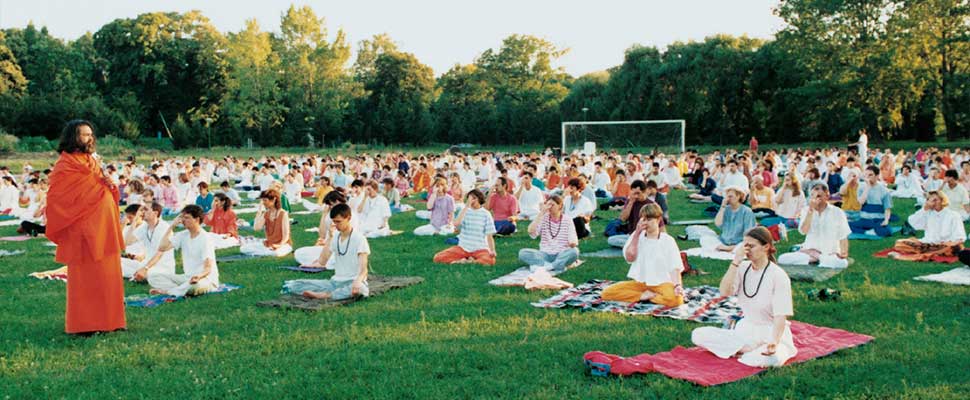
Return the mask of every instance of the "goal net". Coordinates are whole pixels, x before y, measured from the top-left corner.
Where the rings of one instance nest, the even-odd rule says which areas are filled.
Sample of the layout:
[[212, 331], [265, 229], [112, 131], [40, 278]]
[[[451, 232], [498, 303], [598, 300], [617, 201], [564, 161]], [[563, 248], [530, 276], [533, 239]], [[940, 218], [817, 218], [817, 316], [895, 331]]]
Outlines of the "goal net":
[[595, 152], [612, 150], [645, 153], [656, 151], [671, 154], [685, 151], [685, 129], [686, 125], [684, 120], [648, 120], [646, 121], [568, 121], [562, 123], [561, 146], [564, 154], [571, 154], [575, 152], [586, 153], [593, 149]]

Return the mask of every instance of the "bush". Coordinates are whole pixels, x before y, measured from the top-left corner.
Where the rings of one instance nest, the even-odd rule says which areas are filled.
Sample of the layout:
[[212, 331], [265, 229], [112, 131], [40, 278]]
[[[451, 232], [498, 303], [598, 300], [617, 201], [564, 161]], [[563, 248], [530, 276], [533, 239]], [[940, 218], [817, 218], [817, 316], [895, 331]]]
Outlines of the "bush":
[[105, 155], [124, 155], [131, 154], [135, 149], [130, 141], [113, 136], [105, 136], [98, 139], [97, 144], [98, 153]]
[[9, 154], [17, 151], [19, 139], [15, 136], [8, 134], [4, 133], [0, 133], [0, 154]]
[[53, 151], [56, 145], [56, 140], [54, 147], [46, 138], [38, 136], [28, 136], [24, 137], [21, 137], [18, 146], [18, 151], [25, 152], [46, 152]]
[[140, 148], [157, 150], [165, 152], [174, 150], [174, 144], [172, 140], [167, 138], [158, 139], [156, 138], [140, 138], [136, 141], [136, 145]]

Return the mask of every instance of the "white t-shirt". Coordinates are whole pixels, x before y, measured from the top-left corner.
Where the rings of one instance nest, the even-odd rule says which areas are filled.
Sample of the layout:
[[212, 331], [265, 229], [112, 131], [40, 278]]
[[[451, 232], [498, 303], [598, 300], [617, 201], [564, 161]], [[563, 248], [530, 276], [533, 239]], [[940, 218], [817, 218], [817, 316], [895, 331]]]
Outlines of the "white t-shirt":
[[592, 214], [594, 211], [594, 206], [586, 196], [580, 196], [578, 201], [574, 202], [573, 197], [568, 195], [564, 197], [563, 206], [563, 210], [566, 216], [573, 219], [579, 216], [584, 216]]
[[372, 198], [364, 196], [364, 200], [363, 217], [367, 224], [371, 225], [375, 228], [380, 226], [386, 218], [390, 218], [392, 214], [390, 208], [388, 200], [382, 195], [378, 194], [376, 197]]
[[[169, 223], [159, 219], [154, 229], [149, 229], [147, 222], [136, 228], [133, 234], [138, 241], [144, 246], [146, 252], [144, 256], [146, 261], [155, 256], [164, 235], [170, 227]], [[174, 250], [170, 250], [165, 252], [152, 269], [155, 272], [171, 274], [175, 274], [175, 263]]]
[[627, 277], [650, 286], [654, 286], [666, 283], [673, 283], [671, 277], [682, 272], [684, 268], [679, 249], [674, 239], [667, 233], [661, 232], [658, 239], [647, 238], [644, 232], [638, 237], [631, 236], [623, 248], [624, 255], [634, 239], [638, 241], [638, 251], [636, 259], [631, 265]]
[[737, 269], [737, 274], [731, 294], [736, 296], [745, 319], [757, 324], [772, 324], [774, 316], [792, 316], [794, 312], [790, 279], [784, 271], [776, 264], [771, 262], [761, 271], [754, 270], [750, 262], [744, 262]]
[[839, 242], [844, 239], [847, 239], [851, 231], [845, 214], [839, 207], [828, 205], [822, 213], [819, 213], [810, 207], [803, 208], [800, 216], [799, 229], [801, 230], [804, 222], [809, 212], [814, 213], [811, 226], [805, 237], [805, 241], [802, 246], [802, 249], [814, 249], [826, 255], [839, 253]]
[[544, 198], [542, 191], [535, 186], [532, 186], [531, 189], [527, 189], [523, 188], [520, 194], [518, 201], [520, 212], [526, 214], [537, 214], [539, 211]]
[[345, 240], [341, 236], [340, 232], [335, 232], [330, 242], [330, 246], [331, 256], [334, 260], [334, 267], [335, 273], [331, 279], [335, 281], [348, 281], [356, 279], [360, 271], [360, 267], [358, 263], [358, 258], [359, 254], [370, 254], [370, 250], [368, 242], [365, 236], [355, 228], [351, 233], [350, 238]]
[[219, 275], [218, 268], [216, 264], [215, 247], [209, 235], [205, 231], [201, 231], [195, 238], [192, 238], [189, 231], [185, 230], [174, 235], [171, 240], [173, 247], [182, 251], [183, 273], [190, 276], [194, 276], [203, 273], [206, 259], [213, 259], [213, 266], [211, 271], [207, 278], [215, 285], [219, 285]]
[[919, 241], [924, 243], [935, 244], [946, 242], [962, 242], [966, 240], [967, 236], [960, 214], [948, 208], [945, 208], [938, 212], [934, 211], [920, 210], [909, 217], [908, 221], [913, 228], [920, 230], [925, 230], [924, 238]]

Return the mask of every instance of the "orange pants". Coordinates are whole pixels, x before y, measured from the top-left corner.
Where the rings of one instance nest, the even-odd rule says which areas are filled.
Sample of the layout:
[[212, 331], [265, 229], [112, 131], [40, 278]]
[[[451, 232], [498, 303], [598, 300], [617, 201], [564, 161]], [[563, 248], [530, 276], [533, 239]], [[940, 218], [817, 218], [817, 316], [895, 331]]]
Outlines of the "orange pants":
[[602, 291], [601, 296], [601, 300], [614, 301], [619, 301], [631, 303], [638, 302], [645, 291], [650, 291], [657, 294], [648, 300], [653, 303], [669, 307], [681, 306], [684, 302], [682, 296], [675, 293], [675, 285], [671, 283], [665, 283], [655, 286], [649, 286], [643, 283], [635, 281], [622, 281], [609, 286]]
[[124, 287], [121, 269], [121, 260], [119, 255], [105, 257], [97, 262], [73, 262], [68, 265], [67, 299], [65, 331], [69, 333], [106, 332], [126, 328], [124, 293]]
[[484, 249], [473, 252], [469, 252], [457, 245], [446, 249], [436, 254], [433, 260], [435, 263], [450, 264], [464, 259], [471, 258], [475, 260], [475, 262], [484, 265], [494, 265], [496, 261], [495, 256], [490, 254], [488, 250]]

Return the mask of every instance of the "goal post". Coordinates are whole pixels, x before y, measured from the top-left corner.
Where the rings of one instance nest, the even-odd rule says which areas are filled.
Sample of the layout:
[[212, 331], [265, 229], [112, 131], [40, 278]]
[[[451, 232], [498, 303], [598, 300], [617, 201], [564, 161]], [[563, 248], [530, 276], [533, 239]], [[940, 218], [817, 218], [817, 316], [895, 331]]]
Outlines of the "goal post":
[[[561, 151], [564, 156], [572, 152], [567, 146], [571, 144], [576, 147], [581, 147], [583, 142], [591, 139], [604, 149], [664, 147], [670, 150], [678, 150], [683, 153], [686, 148], [685, 137], [686, 121], [681, 119], [671, 120], [583, 121], [565, 121], [561, 123]], [[585, 136], [585, 140], [581, 140], [578, 146], [569, 136], [577, 130]]]

